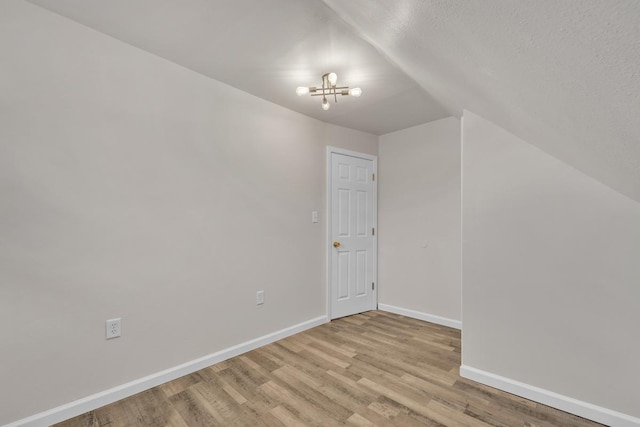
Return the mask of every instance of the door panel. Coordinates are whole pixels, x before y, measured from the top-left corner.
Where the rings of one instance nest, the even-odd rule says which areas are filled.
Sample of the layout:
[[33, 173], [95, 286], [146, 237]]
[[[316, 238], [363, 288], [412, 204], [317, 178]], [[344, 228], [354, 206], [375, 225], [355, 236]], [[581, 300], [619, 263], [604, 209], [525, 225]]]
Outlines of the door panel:
[[338, 282], [337, 286], [338, 290], [337, 294], [338, 300], [344, 300], [349, 298], [349, 282], [350, 252], [339, 252], [338, 255], [338, 261], [337, 266], [338, 272], [337, 276], [338, 278]]
[[337, 235], [341, 237], [348, 237], [350, 234], [349, 226], [350, 226], [350, 204], [351, 192], [347, 189], [338, 189], [338, 213], [337, 211], [338, 219], [338, 230]]
[[331, 153], [331, 187], [330, 191], [331, 209], [330, 216], [332, 242], [331, 255], [331, 284], [330, 291], [331, 317], [335, 318], [370, 310], [376, 307], [376, 293], [373, 287], [375, 272], [375, 238], [373, 234], [375, 205], [373, 173], [374, 164], [373, 160], [335, 153]]
[[367, 192], [359, 190], [356, 192], [357, 198], [356, 207], [356, 232], [358, 237], [366, 237], [367, 229], [368, 225], [367, 220]]
[[366, 282], [368, 278], [367, 273], [367, 258], [368, 254], [367, 251], [357, 250], [356, 253], [356, 297], [366, 296]]

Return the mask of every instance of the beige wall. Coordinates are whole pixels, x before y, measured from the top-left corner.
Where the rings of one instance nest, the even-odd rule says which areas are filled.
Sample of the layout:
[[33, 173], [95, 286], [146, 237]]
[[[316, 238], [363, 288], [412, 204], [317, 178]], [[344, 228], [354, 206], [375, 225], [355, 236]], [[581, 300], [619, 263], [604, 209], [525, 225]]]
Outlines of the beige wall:
[[461, 299], [460, 264], [460, 120], [451, 117], [388, 134], [380, 137], [379, 182], [379, 303], [453, 320], [460, 321]]
[[[324, 229], [326, 144], [376, 155], [378, 137], [322, 123], [259, 99], [120, 42], [20, 0], [0, 1], [0, 322], [0, 424], [16, 420], [321, 315], [326, 313]], [[122, 317], [122, 338], [104, 341], [104, 319]], [[267, 304], [256, 309], [255, 292], [264, 288]], [[321, 222], [311, 224], [312, 210], [321, 211]]]
[[640, 415], [637, 384], [640, 377], [640, 342], [637, 338], [640, 321], [640, 204], [616, 192], [472, 113], [465, 111], [463, 119], [463, 365], [636, 417]]

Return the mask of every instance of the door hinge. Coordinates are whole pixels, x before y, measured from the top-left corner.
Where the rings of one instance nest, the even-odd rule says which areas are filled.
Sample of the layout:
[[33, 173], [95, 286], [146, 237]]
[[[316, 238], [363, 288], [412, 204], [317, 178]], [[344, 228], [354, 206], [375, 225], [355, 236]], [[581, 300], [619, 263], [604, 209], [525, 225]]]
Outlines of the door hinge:
[[372, 284], [372, 290], [375, 290], [375, 285], [373, 281]]
[[375, 173], [372, 173], [372, 181], [375, 181]]
[[372, 236], [375, 236], [375, 228], [372, 228]]

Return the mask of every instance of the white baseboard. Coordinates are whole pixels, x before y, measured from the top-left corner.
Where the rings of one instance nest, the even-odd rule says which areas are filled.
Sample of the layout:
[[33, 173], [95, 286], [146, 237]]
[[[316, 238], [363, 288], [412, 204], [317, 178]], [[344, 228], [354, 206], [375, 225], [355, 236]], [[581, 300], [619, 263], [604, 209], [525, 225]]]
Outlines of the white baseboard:
[[303, 331], [328, 322], [328, 316], [321, 316], [304, 322], [205, 356], [145, 377], [63, 405], [11, 423], [3, 427], [45, 427], [55, 423], [63, 421], [114, 402], [207, 367], [279, 340]]
[[407, 309], [385, 304], [378, 304], [378, 309], [381, 310], [425, 321], [442, 325], [460, 330], [462, 329], [462, 322], [455, 320], [413, 310]]
[[601, 423], [609, 426], [620, 427], [636, 427], [640, 426], [640, 418], [638, 418], [569, 397], [547, 390], [471, 367], [462, 364], [460, 371], [460, 376], [534, 401]]

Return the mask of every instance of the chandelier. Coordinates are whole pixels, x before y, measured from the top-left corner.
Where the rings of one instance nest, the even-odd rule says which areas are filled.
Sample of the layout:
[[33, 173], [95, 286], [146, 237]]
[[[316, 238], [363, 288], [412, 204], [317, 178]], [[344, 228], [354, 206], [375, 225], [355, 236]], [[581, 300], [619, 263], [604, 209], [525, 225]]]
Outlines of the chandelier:
[[337, 96], [339, 95], [343, 96], [350, 95], [358, 98], [363, 92], [360, 88], [338, 87], [337, 84], [337, 74], [332, 72], [333, 73], [327, 73], [322, 76], [322, 87], [299, 87], [295, 90], [298, 96], [302, 96], [310, 93], [313, 96], [322, 96], [322, 110], [329, 110], [330, 106], [328, 99], [332, 97], [337, 104]]

